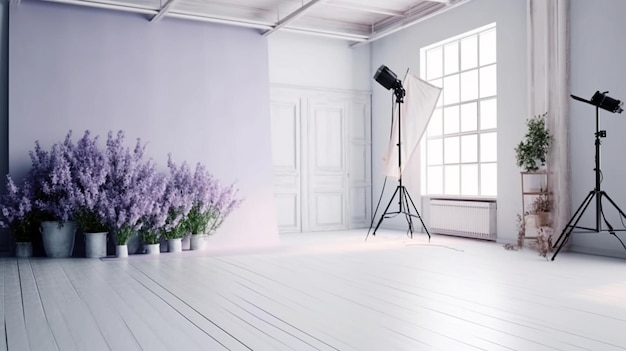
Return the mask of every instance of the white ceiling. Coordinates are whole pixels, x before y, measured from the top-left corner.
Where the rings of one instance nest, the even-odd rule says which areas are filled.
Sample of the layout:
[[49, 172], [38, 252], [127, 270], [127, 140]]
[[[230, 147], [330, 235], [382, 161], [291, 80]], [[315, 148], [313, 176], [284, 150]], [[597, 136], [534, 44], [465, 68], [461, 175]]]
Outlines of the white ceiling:
[[[351, 41], [357, 45], [378, 39], [437, 14], [472, 0], [294, 0], [77, 0], [47, 0], [49, 1], [146, 14], [151, 21], [157, 22], [164, 17], [171, 17], [258, 28], [267, 36], [279, 30], [334, 37]], [[19, 0], [10, 1], [19, 4]]]

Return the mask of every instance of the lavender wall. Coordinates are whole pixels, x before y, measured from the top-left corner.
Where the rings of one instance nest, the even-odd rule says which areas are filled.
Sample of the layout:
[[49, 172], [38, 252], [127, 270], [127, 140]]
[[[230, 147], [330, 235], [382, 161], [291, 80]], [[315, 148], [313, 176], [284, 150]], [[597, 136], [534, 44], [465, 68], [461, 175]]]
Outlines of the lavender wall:
[[227, 183], [236, 181], [246, 200], [211, 240], [218, 246], [242, 246], [274, 244], [278, 239], [273, 202], [269, 105], [269, 90], [267, 41], [254, 30], [169, 19], [151, 24], [145, 16], [40, 2], [22, 1], [21, 6], [10, 8], [9, 71], [9, 171], [16, 176], [23, 175], [30, 165], [28, 154], [37, 139], [45, 146], [62, 139], [70, 128], [79, 136], [86, 128], [104, 138], [109, 130], [125, 130], [129, 144], [139, 137], [148, 143], [148, 153], [164, 168], [168, 152], [181, 163], [184, 159], [192, 164], [202, 162], [220, 179]]

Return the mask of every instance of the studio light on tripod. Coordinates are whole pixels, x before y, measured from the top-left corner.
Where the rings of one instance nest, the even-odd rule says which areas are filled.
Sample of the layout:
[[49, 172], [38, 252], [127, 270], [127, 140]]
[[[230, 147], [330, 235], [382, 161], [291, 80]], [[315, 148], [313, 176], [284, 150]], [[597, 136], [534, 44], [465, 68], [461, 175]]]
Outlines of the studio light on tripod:
[[396, 90], [398, 89], [402, 89], [402, 82], [398, 79], [396, 74], [387, 67], [385, 65], [381, 65], [376, 72], [373, 78], [380, 84], [388, 90], [392, 89]]
[[613, 113], [620, 113], [623, 111], [622, 107], [623, 103], [619, 100], [614, 99], [606, 95], [608, 91], [601, 93], [598, 91], [596, 91], [591, 100], [592, 104]]

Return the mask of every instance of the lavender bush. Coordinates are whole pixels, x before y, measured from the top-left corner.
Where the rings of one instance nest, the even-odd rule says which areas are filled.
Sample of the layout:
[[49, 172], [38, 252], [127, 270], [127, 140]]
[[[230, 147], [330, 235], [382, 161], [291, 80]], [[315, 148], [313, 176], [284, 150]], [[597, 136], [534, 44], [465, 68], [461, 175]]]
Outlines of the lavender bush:
[[187, 217], [193, 205], [194, 195], [194, 178], [189, 167], [185, 161], [179, 168], [172, 160], [171, 155], [168, 155], [168, 163], [169, 175], [162, 203], [164, 207], [163, 212], [166, 216], [165, 224], [162, 228], [163, 236], [168, 239], [182, 238], [188, 232]]
[[32, 203], [34, 209], [42, 215], [42, 220], [65, 222], [72, 219], [74, 208], [74, 204], [72, 196], [74, 186], [71, 173], [71, 167], [69, 159], [71, 152], [71, 131], [63, 143], [58, 143], [54, 144], [49, 152], [42, 149], [38, 141], [35, 142], [35, 149], [29, 152], [32, 164], [31, 168], [25, 179], [25, 184], [32, 189], [34, 202]]
[[234, 209], [238, 207], [243, 200], [237, 197], [238, 191], [233, 184], [227, 187], [222, 186], [220, 182], [208, 172], [202, 164], [198, 163], [194, 174], [193, 185], [193, 205], [187, 217], [186, 225], [189, 231], [193, 234], [205, 234], [212, 235], [223, 223], [226, 218]]
[[201, 163], [197, 163], [193, 178], [192, 206], [187, 216], [186, 222], [188, 231], [192, 234], [202, 234], [207, 232], [208, 224], [212, 216], [212, 212], [210, 211], [210, 207], [213, 202], [213, 196], [215, 188], [214, 185], [217, 182]]
[[120, 130], [115, 137], [110, 131], [106, 143], [106, 154], [108, 165], [108, 172], [104, 188], [105, 201], [108, 205], [105, 216], [115, 235], [117, 245], [125, 245], [132, 234], [138, 232], [142, 227], [141, 219], [149, 208], [154, 205], [154, 199], [146, 196], [146, 192], [154, 185], [153, 180], [154, 166], [151, 162], [143, 164], [143, 158], [145, 147], [138, 138], [135, 147], [132, 151], [124, 145], [125, 134]]
[[90, 138], [90, 131], [85, 131], [83, 137], [74, 145], [66, 138], [66, 148], [70, 151], [68, 155], [71, 167], [73, 186], [69, 189], [71, 198], [73, 200], [75, 212], [73, 216], [79, 229], [86, 233], [103, 232], [109, 231], [106, 216], [106, 210], [109, 206], [104, 190], [109, 172], [109, 165], [106, 154], [97, 146], [98, 137]]
[[32, 190], [29, 183], [25, 183], [21, 186], [16, 185], [13, 181], [11, 177], [7, 174], [6, 183], [7, 193], [0, 197], [0, 227], [5, 228], [9, 228], [14, 235], [17, 242], [30, 242], [32, 239], [32, 233], [37, 230], [38, 223], [35, 213], [32, 208]]

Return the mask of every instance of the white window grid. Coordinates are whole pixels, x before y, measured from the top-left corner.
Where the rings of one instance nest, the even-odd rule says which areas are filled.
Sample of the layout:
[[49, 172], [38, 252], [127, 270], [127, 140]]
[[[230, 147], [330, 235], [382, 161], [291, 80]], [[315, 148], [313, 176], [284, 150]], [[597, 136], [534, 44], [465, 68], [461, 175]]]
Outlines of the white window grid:
[[[495, 136], [497, 141], [497, 125], [491, 126], [482, 126], [483, 103], [493, 103], [495, 108], [492, 112], [497, 116], [497, 90], [481, 95], [481, 70], [491, 68], [497, 72], [497, 61], [495, 57], [487, 63], [481, 63], [481, 36], [491, 32], [495, 35], [496, 27], [494, 23], [488, 25], [421, 49], [421, 77], [429, 82], [444, 88], [441, 97], [422, 141], [422, 194], [429, 195], [451, 195], [455, 197], [483, 197], [496, 198], [497, 192], [485, 194], [483, 190], [483, 168], [497, 169], [497, 150], [491, 159], [483, 159], [483, 150], [481, 150], [481, 141], [485, 138]], [[468, 130], [463, 129], [460, 113], [457, 117], [458, 127], [451, 131], [446, 131], [443, 115], [444, 109], [456, 109], [460, 110], [465, 106], [472, 106], [476, 108], [476, 127]], [[454, 98], [452, 102], [448, 102], [444, 95], [450, 92], [449, 86], [442, 84], [447, 78], [458, 77], [459, 83], [464, 74], [468, 75], [476, 71], [476, 97], [462, 99], [462, 87], [460, 82], [456, 87], [458, 99]], [[476, 39], [476, 66], [463, 67], [461, 44], [464, 40], [471, 40]], [[429, 62], [426, 55], [429, 51], [441, 49], [441, 59], [437, 64], [441, 66], [441, 74], [428, 77], [426, 73]], [[477, 176], [476, 189], [472, 191], [466, 191], [463, 187], [462, 170], [468, 167], [476, 167]], [[463, 159], [463, 148], [460, 141], [465, 137], [476, 136], [476, 143], [475, 158], [468, 161]], [[456, 61], [457, 68], [450, 71], [446, 71], [446, 49], [457, 44]], [[429, 192], [429, 170], [440, 170], [441, 174], [438, 179], [442, 189], [438, 192]], [[454, 144], [454, 140], [458, 140], [458, 145], [448, 145], [448, 147], [454, 146], [458, 151], [458, 160], [446, 160], [446, 143]], [[446, 184], [446, 170], [455, 170], [458, 177], [457, 184], [448, 190]], [[439, 154], [436, 160], [429, 156], [429, 147], [432, 143], [439, 141], [441, 146], [441, 150], [436, 150]], [[440, 123], [439, 132], [433, 136], [431, 123]], [[434, 118], [439, 113], [441, 118]]]

